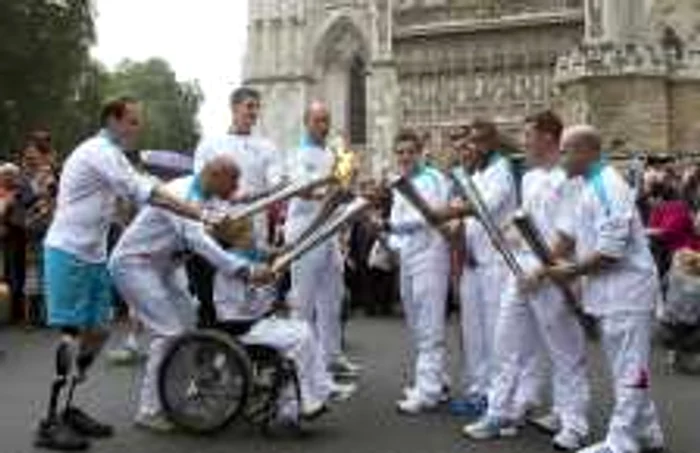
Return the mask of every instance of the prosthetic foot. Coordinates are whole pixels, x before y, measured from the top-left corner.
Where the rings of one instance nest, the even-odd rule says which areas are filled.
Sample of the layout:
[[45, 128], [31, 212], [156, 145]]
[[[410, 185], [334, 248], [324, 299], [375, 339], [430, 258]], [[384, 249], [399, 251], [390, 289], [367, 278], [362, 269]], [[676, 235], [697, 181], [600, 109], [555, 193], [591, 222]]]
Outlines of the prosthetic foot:
[[98, 421], [80, 409], [74, 406], [69, 406], [64, 411], [62, 415], [62, 421], [76, 432], [83, 436], [94, 438], [107, 438], [113, 436], [114, 432], [112, 427]]
[[35, 445], [44, 448], [63, 451], [80, 451], [89, 448], [89, 442], [77, 432], [58, 415], [57, 410], [61, 394], [68, 381], [77, 353], [78, 347], [76, 337], [76, 332], [65, 332], [56, 350], [55, 361], [55, 368], [56, 374], [51, 389], [48, 411], [45, 419], [40, 422], [36, 432]]
[[85, 451], [90, 445], [87, 439], [77, 433], [67, 424], [57, 418], [53, 420], [42, 420], [37, 430], [35, 440], [35, 446], [52, 450], [65, 451]]

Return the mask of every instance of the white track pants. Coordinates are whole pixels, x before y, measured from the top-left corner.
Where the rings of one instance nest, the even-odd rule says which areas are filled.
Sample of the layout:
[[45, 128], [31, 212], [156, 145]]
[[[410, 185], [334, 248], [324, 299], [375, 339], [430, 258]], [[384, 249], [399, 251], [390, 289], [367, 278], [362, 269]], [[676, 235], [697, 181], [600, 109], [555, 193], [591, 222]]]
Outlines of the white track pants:
[[496, 355], [498, 364], [490, 397], [489, 415], [514, 420], [524, 417], [527, 403], [538, 400], [537, 389], [543, 380], [544, 364], [539, 358], [538, 348], [541, 344], [552, 362], [554, 412], [560, 417], [563, 427], [573, 429], [583, 435], [588, 434], [587, 409], [590, 397], [585, 362], [585, 341], [583, 331], [573, 313], [566, 305], [558, 289], [552, 286], [547, 286], [526, 298], [519, 294], [514, 278], [510, 278], [507, 291], [502, 304], [496, 330]]
[[269, 317], [261, 320], [254, 325], [248, 333], [240, 338], [244, 344], [262, 345], [274, 348], [286, 357], [294, 362], [299, 380], [302, 403], [307, 404], [322, 403], [326, 401], [330, 393], [332, 381], [325, 365], [319, 343], [315, 340], [312, 330], [305, 321], [273, 317]]
[[145, 414], [156, 414], [162, 409], [157, 390], [158, 370], [167, 346], [168, 340], [196, 326], [196, 301], [187, 290], [187, 280], [184, 268], [180, 266], [163, 269], [157, 269], [149, 264], [113, 262], [111, 268], [113, 279], [117, 288], [124, 299], [133, 306], [135, 314], [143, 324], [149, 337], [148, 357], [142, 382], [138, 412]]
[[641, 443], [663, 445], [663, 436], [653, 401], [650, 392], [650, 361], [652, 312], [624, 312], [605, 316], [600, 319], [600, 325], [602, 332], [602, 344], [612, 371], [615, 403], [608, 429], [606, 444], [616, 453], [638, 453], [641, 449]]
[[342, 341], [341, 318], [342, 314], [343, 280], [342, 260], [335, 239], [321, 245], [300, 258], [292, 264], [291, 271], [291, 303], [297, 316], [308, 322], [321, 346], [325, 363], [328, 365], [343, 352], [341, 346]]
[[488, 333], [493, 326], [488, 323], [480, 273], [477, 268], [468, 268], [464, 267], [460, 280], [460, 306], [461, 328], [463, 360], [462, 359], [461, 388], [464, 396], [474, 393], [487, 394], [490, 377], [490, 372], [492, 345]]
[[464, 394], [476, 393], [484, 395], [488, 394], [490, 388], [494, 367], [494, 355], [495, 329], [503, 288], [503, 281], [507, 277], [505, 269], [500, 264], [494, 263], [471, 268], [464, 268], [462, 274], [460, 282], [461, 328], [463, 349], [462, 390]]
[[407, 324], [411, 339], [411, 345], [416, 358], [413, 374], [413, 388], [421, 398], [428, 402], [435, 402], [440, 398], [445, 380], [446, 353], [445, 334], [445, 313], [449, 274], [448, 261], [446, 256], [443, 260], [437, 260], [417, 266], [408, 266], [402, 263], [401, 267], [400, 292]]

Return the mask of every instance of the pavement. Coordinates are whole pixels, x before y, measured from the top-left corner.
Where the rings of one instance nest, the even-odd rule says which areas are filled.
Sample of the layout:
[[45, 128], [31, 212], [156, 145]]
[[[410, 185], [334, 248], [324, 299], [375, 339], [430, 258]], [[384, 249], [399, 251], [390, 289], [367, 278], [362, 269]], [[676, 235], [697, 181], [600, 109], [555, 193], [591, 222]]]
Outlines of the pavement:
[[[132, 418], [140, 371], [138, 367], [113, 367], [103, 361], [96, 364], [94, 373], [79, 392], [78, 401], [94, 415], [115, 425], [118, 433], [114, 438], [94, 443], [90, 451], [97, 453], [230, 453], [267, 452], [302, 453], [540, 453], [553, 451], [546, 436], [527, 427], [518, 438], [492, 442], [475, 442], [461, 437], [460, 428], [467, 421], [450, 416], [445, 409], [433, 413], [410, 417], [397, 414], [394, 405], [402, 387], [409, 361], [406, 345], [406, 334], [401, 319], [354, 318], [347, 327], [347, 348], [351, 357], [361, 363], [365, 369], [359, 381], [360, 389], [352, 400], [334, 408], [330, 413], [307, 427], [303, 435], [282, 431], [268, 437], [242, 425], [234, 426], [217, 436], [197, 437], [180, 434], [159, 435], [145, 432], [133, 427]], [[54, 334], [48, 331], [0, 328], [0, 349], [6, 352], [0, 359], [0, 453], [25, 453], [39, 451], [32, 447], [32, 434], [37, 421], [44, 412], [52, 371]], [[699, 453], [700, 377], [673, 375], [664, 371], [661, 353], [654, 357], [653, 389], [671, 453]], [[609, 382], [596, 345], [590, 345], [590, 373], [594, 394], [591, 416], [596, 439], [602, 436], [610, 407]], [[457, 325], [451, 322], [449, 343], [454, 369], [458, 366]]]

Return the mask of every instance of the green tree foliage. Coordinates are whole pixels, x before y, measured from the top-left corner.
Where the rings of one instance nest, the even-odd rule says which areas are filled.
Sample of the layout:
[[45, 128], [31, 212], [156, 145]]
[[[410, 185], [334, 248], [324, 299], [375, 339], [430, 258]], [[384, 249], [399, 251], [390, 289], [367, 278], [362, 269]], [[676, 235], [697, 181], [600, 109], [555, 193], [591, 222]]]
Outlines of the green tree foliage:
[[191, 150], [196, 143], [199, 131], [195, 116], [204, 97], [197, 83], [179, 83], [168, 63], [157, 58], [141, 63], [125, 61], [112, 73], [90, 57], [90, 49], [95, 43], [93, 0], [0, 0], [0, 160], [8, 159], [20, 147], [28, 133], [35, 127], [48, 128], [52, 133], [55, 147], [60, 155], [68, 152], [82, 139], [97, 130], [100, 106], [111, 97], [128, 94], [143, 101], [146, 123], [141, 148], [158, 149]]
[[41, 125], [58, 132], [55, 136], [59, 147], [68, 145], [72, 138], [64, 135], [61, 126], [76, 107], [85, 81], [85, 73], [93, 68], [89, 55], [90, 46], [95, 43], [94, 12], [91, 0], [12, 0], [0, 2], [0, 154], [7, 159], [10, 151], [17, 147], [31, 128]]
[[106, 92], [108, 96], [130, 95], [142, 101], [145, 126], [139, 145], [140, 149], [167, 149], [184, 151], [193, 149], [199, 138], [199, 129], [196, 116], [203, 98], [202, 92], [197, 82], [178, 82], [174, 72], [166, 61], [156, 58], [142, 62], [125, 61], [119, 65], [115, 72], [110, 74]]

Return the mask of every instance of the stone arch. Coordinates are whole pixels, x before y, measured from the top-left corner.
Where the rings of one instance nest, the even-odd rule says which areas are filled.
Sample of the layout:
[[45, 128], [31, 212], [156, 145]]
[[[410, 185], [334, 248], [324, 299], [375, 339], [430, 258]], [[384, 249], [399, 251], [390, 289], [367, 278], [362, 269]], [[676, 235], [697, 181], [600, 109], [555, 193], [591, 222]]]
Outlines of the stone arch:
[[[366, 140], [366, 119], [367, 111], [366, 84], [367, 68], [370, 62], [370, 48], [368, 38], [360, 22], [353, 16], [342, 12], [330, 16], [317, 31], [312, 42], [310, 57], [310, 72], [315, 83], [311, 93], [313, 97], [324, 99], [328, 104], [332, 114], [335, 132], [343, 134], [355, 145], [364, 145]], [[358, 130], [358, 124], [365, 123], [365, 134]], [[361, 82], [357, 77], [366, 77]], [[358, 69], [358, 65], [364, 69]]]
[[[348, 44], [352, 46], [352, 50], [359, 52], [367, 61], [369, 58], [369, 39], [361, 23], [353, 16], [346, 13], [336, 13], [327, 18], [314, 34], [312, 41], [312, 48], [311, 57], [309, 63], [313, 73], [313, 70], [325, 65], [334, 58], [345, 56], [344, 54], [338, 55], [335, 51], [343, 47], [343, 44]], [[350, 55], [348, 59], [352, 58], [355, 55]]]

